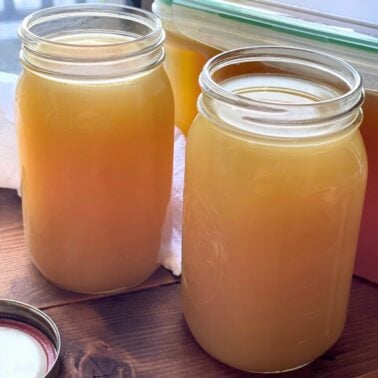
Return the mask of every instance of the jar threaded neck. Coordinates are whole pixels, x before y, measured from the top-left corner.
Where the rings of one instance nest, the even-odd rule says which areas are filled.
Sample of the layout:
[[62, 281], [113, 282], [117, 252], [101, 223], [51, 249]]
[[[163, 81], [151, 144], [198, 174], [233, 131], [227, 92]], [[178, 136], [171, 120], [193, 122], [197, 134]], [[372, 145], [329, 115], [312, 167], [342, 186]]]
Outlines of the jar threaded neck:
[[[358, 72], [348, 64], [331, 56], [314, 51], [294, 48], [263, 46], [259, 47], [235, 49], [219, 54], [206, 63], [200, 77], [200, 84], [203, 92], [199, 102], [200, 111], [210, 118], [219, 118], [224, 126], [246, 133], [258, 134], [262, 136], [292, 139], [314, 137], [336, 133], [360, 122], [361, 114], [361, 106], [364, 99], [361, 78]], [[231, 81], [244, 78], [252, 79], [261, 86], [261, 91], [265, 92], [264, 96], [243, 95], [239, 91], [226, 84]], [[306, 101], [297, 101], [275, 100], [273, 95], [269, 97], [269, 92], [286, 91], [286, 98], [290, 97], [288, 93], [298, 91], [300, 86]], [[280, 80], [286, 84], [277, 89], [276, 83]], [[313, 92], [313, 88], [320, 88], [317, 98]]]
[[20, 60], [24, 67], [37, 72], [46, 74], [89, 79], [118, 77], [145, 71], [153, 68], [161, 63], [164, 58], [164, 52], [162, 46], [165, 36], [160, 20], [153, 13], [132, 7], [108, 4], [79, 4], [48, 8], [34, 13], [26, 17], [19, 28], [19, 35], [22, 41]]

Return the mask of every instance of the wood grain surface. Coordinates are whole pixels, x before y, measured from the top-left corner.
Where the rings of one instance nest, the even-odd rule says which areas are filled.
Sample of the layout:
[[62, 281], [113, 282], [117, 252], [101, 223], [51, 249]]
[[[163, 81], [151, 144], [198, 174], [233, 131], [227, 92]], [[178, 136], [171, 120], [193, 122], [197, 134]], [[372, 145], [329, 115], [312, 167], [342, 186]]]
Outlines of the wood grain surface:
[[[56, 321], [61, 330], [63, 339], [63, 365], [61, 371], [61, 377], [224, 377], [272, 377], [268, 375], [249, 374], [237, 371], [217, 362], [202, 351], [190, 335], [181, 312], [179, 298], [179, 284], [173, 284], [168, 286], [95, 300], [88, 303], [80, 303], [52, 308], [47, 311]], [[359, 279], [354, 279], [347, 325], [341, 339], [331, 350], [308, 366], [300, 370], [278, 376], [284, 378], [330, 377], [353, 378], [378, 369], [378, 315], [377, 287]]]
[[[160, 268], [153, 277], [144, 284], [127, 293], [105, 297], [74, 294], [57, 288], [47, 282], [33, 267], [26, 251], [22, 228], [20, 201], [15, 191], [0, 189], [0, 296], [24, 301], [43, 309], [55, 320], [61, 332], [63, 344], [60, 377], [82, 377], [86, 378], [105, 377], [121, 378], [127, 377], [270, 377], [236, 371], [212, 359], [198, 346], [190, 334], [182, 315], [179, 298], [179, 281], [166, 271]], [[278, 375], [283, 378], [333, 377], [338, 378], [378, 378], [378, 286], [354, 277], [346, 327], [342, 336], [330, 351], [307, 367], [294, 372]]]
[[[0, 189], [0, 297], [23, 301], [43, 309], [48, 307], [61, 305], [67, 303], [85, 301], [91, 298], [102, 297], [105, 295], [94, 296], [77, 294], [60, 289], [46, 281], [32, 264], [26, 250], [22, 224], [21, 203], [16, 191], [10, 190]], [[172, 283], [179, 280], [163, 268], [157, 270], [153, 276], [139, 287], [130, 289], [130, 291], [140, 290]]]

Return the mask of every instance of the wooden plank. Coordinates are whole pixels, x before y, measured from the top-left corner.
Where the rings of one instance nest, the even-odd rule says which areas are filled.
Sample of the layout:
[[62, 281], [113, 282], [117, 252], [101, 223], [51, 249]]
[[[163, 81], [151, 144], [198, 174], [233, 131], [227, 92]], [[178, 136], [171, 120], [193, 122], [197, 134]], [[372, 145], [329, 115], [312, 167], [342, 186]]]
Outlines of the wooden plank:
[[[215, 377], [261, 377], [261, 375], [249, 374], [237, 371], [217, 362], [204, 353], [191, 336], [182, 315], [179, 300], [179, 284], [139, 292], [115, 296], [83, 303], [50, 308], [47, 312], [55, 319], [61, 331], [63, 340], [63, 365], [61, 371], [61, 377]], [[378, 287], [359, 279], [354, 279], [347, 323], [344, 333], [338, 343], [324, 356], [307, 367], [297, 371], [280, 375], [283, 378], [334, 377], [353, 378], [378, 369]]]
[[[20, 201], [15, 191], [0, 189], [0, 297], [13, 299], [23, 301], [42, 308], [83, 301], [93, 298], [93, 296], [76, 294], [56, 287], [47, 282], [35, 268], [31, 262], [25, 246], [25, 242], [23, 233], [22, 220]], [[160, 267], [151, 278], [141, 285], [129, 290], [134, 291], [143, 290], [147, 288], [170, 284], [179, 280], [166, 270]], [[104, 297], [102, 295], [95, 297]]]

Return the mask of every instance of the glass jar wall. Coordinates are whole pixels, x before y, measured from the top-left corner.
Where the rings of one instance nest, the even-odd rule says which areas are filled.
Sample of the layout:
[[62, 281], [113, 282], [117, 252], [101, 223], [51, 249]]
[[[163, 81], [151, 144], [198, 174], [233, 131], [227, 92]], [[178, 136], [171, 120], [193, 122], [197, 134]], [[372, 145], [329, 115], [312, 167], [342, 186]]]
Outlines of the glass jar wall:
[[245, 371], [274, 372], [295, 369], [310, 362], [325, 352], [339, 338], [344, 326], [366, 182], [367, 169], [365, 150], [359, 131], [362, 115], [360, 108], [363, 98], [360, 77], [355, 70], [343, 62], [319, 53], [299, 49], [265, 47], [235, 50], [220, 54], [208, 62], [201, 75], [202, 94], [199, 103], [200, 114], [193, 124], [188, 136], [184, 204], [182, 301], [185, 318], [195, 338], [208, 353], [223, 362]]
[[21, 25], [20, 34], [22, 41], [21, 61], [24, 68], [17, 89], [18, 134], [22, 173], [23, 212], [27, 245], [34, 263], [46, 278], [57, 285], [74, 291], [92, 293], [117, 291], [142, 282], [156, 269], [162, 228], [171, 188], [174, 120], [173, 97], [168, 79], [162, 66], [164, 33], [157, 17], [148, 12], [129, 7], [102, 4], [92, 5], [81, 4], [43, 10], [27, 17]]

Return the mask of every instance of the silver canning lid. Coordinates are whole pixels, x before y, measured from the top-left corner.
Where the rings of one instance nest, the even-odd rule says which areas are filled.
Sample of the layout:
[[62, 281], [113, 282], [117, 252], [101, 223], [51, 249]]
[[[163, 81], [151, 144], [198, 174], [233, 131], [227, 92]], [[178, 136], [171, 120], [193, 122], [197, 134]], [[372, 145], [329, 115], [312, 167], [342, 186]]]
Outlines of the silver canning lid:
[[27, 378], [38, 378], [42, 377], [51, 378], [58, 376], [59, 366], [59, 360], [61, 345], [59, 330], [51, 318], [43, 312], [33, 306], [17, 301], [4, 299], [0, 299], [0, 373], [1, 377], [10, 378], [16, 376]]

